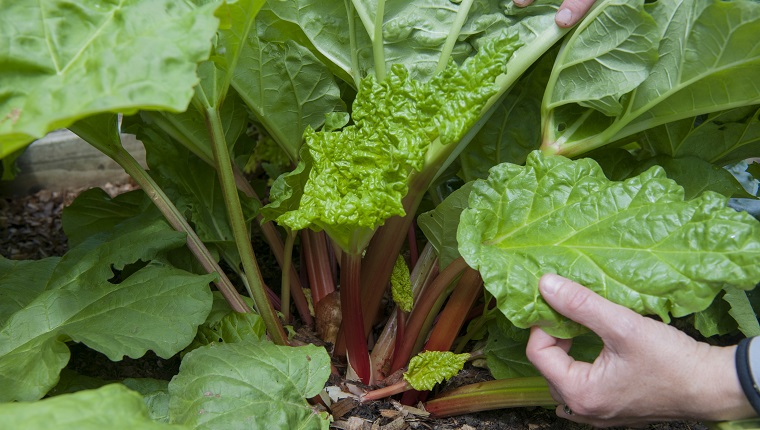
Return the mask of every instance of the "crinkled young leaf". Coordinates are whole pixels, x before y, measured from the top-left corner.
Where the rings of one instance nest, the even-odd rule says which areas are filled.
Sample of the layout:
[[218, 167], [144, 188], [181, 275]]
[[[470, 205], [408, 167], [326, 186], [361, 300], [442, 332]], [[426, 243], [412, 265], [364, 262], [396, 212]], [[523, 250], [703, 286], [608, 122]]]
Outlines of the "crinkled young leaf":
[[[0, 266], [0, 289], [3, 295], [15, 295], [18, 305], [1, 307], [0, 319], [0, 400], [37, 400], [56, 384], [59, 373], [69, 359], [69, 352], [64, 342], [71, 340], [83, 343], [115, 360], [121, 360], [125, 354], [134, 358], [141, 357], [149, 348], [165, 359], [175, 354], [192, 341], [197, 326], [203, 322], [211, 307], [211, 295], [208, 286], [214, 275], [198, 276], [160, 263], [160, 255], [185, 244], [184, 235], [173, 231], [164, 221], [157, 221], [138, 229], [125, 225], [91, 237], [69, 251], [64, 257], [31, 262], [3, 262]], [[126, 275], [120, 283], [113, 272], [142, 261]], [[27, 293], [19, 295], [25, 288]]]
[[304, 400], [319, 394], [330, 373], [330, 360], [324, 348], [309, 345], [300, 347], [277, 346], [268, 342], [249, 342], [214, 344], [196, 349], [184, 356], [179, 373], [169, 384], [171, 422], [184, 424], [194, 429], [230, 429], [235, 428], [258, 429], [328, 429], [329, 421], [325, 414], [316, 411]]
[[195, 66], [209, 55], [210, 42], [218, 24], [213, 14], [215, 3], [193, 8], [189, 3], [166, 0], [133, 0], [118, 2], [88, 2], [15, 0], [2, 2], [0, 20], [0, 117], [0, 157], [7, 155], [52, 130], [67, 126], [77, 120], [96, 113], [111, 111], [133, 112], [141, 108], [181, 111], [185, 109], [193, 94], [193, 87], [198, 81]]
[[409, 363], [408, 370], [404, 373], [403, 378], [415, 389], [421, 391], [428, 391], [433, 389], [435, 385], [449, 379], [459, 373], [463, 368], [470, 356], [470, 353], [456, 354], [450, 351], [425, 351], [412, 358]]
[[73, 394], [65, 394], [37, 402], [25, 403], [8, 403], [0, 404], [0, 414], [3, 418], [3, 425], [8, 428], [30, 430], [47, 430], [52, 426], [57, 429], [86, 430], [176, 430], [189, 429], [185, 426], [160, 423], [152, 420], [141, 395], [119, 384], [111, 384], [98, 389], [81, 391]]
[[557, 156], [543, 156], [534, 151], [525, 167], [503, 164], [493, 168], [488, 179], [476, 182], [470, 195], [470, 207], [462, 213], [458, 236], [460, 252], [470, 266], [481, 272], [487, 289], [496, 297], [499, 309], [519, 328], [542, 325], [548, 333], [560, 337], [572, 337], [583, 332], [584, 328], [562, 317], [548, 306], [538, 292], [538, 278], [545, 273], [557, 273], [587, 286], [608, 299], [644, 314], [656, 314], [665, 320], [705, 309], [726, 283], [745, 290], [753, 288], [760, 278], [760, 223], [747, 214], [726, 208], [726, 197], [710, 192], [685, 202], [682, 189], [658, 167], [622, 182], [610, 182], [596, 163], [589, 159], [573, 161]]
[[[408, 72], [401, 66], [393, 67], [386, 81], [378, 82], [372, 77], [366, 78], [353, 105], [353, 123], [338, 132], [315, 132], [307, 129], [299, 167], [292, 173], [278, 178], [273, 187], [271, 204], [264, 209], [265, 216], [296, 230], [307, 228], [326, 231], [344, 251], [359, 252], [365, 247], [375, 229], [392, 216], [405, 214], [401, 201], [407, 191], [407, 179], [410, 173], [423, 168], [428, 147], [437, 138], [444, 144], [456, 142], [477, 121], [485, 104], [498, 90], [493, 82], [504, 70], [504, 64], [515, 48], [514, 40], [507, 38], [492, 42], [461, 67], [450, 64], [446, 71], [423, 83], [410, 79]], [[293, 188], [301, 184], [303, 189]]]
[[400, 309], [405, 312], [410, 312], [413, 305], [413, 295], [409, 270], [403, 257], [399, 255], [393, 268], [390, 281], [391, 285], [393, 300]]
[[486, 178], [490, 168], [503, 162], [523, 164], [528, 154], [541, 146], [541, 126], [540, 107], [554, 60], [554, 55], [550, 53], [545, 55], [530, 72], [523, 76], [507, 94], [491, 116], [459, 157], [461, 168], [459, 175], [466, 181]]
[[143, 397], [143, 401], [147, 407], [150, 418], [154, 421], [158, 422], [169, 423], [169, 398], [168, 387], [169, 381], [146, 378], [127, 378], [121, 382], [130, 389], [140, 393]]

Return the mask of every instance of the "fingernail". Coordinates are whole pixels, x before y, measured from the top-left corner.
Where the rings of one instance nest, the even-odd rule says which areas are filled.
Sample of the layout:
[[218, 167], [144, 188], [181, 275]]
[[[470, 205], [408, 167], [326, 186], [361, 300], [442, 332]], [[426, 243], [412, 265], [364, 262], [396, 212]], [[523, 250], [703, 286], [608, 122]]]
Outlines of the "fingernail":
[[564, 26], [569, 26], [571, 23], [572, 17], [572, 13], [570, 9], [565, 8], [560, 10], [559, 10], [555, 18], [556, 22]]
[[542, 292], [548, 294], [552, 295], [556, 294], [560, 287], [562, 282], [562, 280], [558, 275], [548, 274], [543, 276], [540, 280], [541, 288]]

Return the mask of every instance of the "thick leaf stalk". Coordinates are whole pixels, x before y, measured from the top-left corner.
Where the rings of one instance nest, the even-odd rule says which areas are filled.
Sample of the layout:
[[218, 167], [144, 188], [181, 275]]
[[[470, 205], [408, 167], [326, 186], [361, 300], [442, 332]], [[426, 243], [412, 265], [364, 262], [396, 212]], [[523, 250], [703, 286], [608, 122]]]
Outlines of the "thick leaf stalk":
[[[225, 273], [185, 218], [159, 186], [145, 170], [121, 144], [116, 132], [101, 136], [91, 127], [91, 123], [85, 122], [80, 122], [72, 125], [70, 129], [96, 148], [111, 158], [124, 169], [127, 174], [132, 178], [150, 198], [172, 227], [187, 234], [187, 246], [207, 273], [218, 273], [219, 279], [214, 283], [230, 305], [233, 310], [243, 313], [250, 312], [250, 308], [243, 300]], [[101, 141], [109, 136], [113, 141]]]
[[340, 295], [343, 318], [346, 328], [347, 353], [349, 364], [356, 374], [364, 384], [370, 384], [371, 376], [368, 346], [362, 323], [361, 289], [359, 284], [361, 269], [361, 255], [344, 252], [342, 257]]
[[527, 377], [489, 381], [460, 387], [430, 401], [425, 404], [425, 409], [434, 416], [439, 418], [483, 411], [515, 407], [544, 406], [553, 406], [557, 404], [551, 396], [548, 385], [545, 379], [541, 377]]
[[287, 337], [270, 301], [269, 301], [251, 243], [249, 234], [238, 195], [232, 168], [232, 163], [224, 134], [220, 117], [217, 108], [205, 108], [205, 116], [206, 124], [210, 134], [214, 156], [226, 207], [227, 207], [230, 223], [246, 277], [250, 285], [255, 306], [265, 323], [268, 332], [273, 341], [279, 345], [288, 345]]

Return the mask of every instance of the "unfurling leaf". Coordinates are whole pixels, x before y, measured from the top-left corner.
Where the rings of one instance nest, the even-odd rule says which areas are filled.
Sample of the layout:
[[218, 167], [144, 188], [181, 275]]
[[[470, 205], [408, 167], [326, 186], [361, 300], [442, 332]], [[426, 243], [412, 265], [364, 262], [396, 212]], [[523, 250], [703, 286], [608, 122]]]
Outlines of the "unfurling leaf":
[[468, 353], [458, 354], [448, 351], [425, 351], [412, 358], [409, 364], [408, 370], [404, 375], [404, 379], [415, 389], [421, 391], [427, 391], [432, 390], [435, 385], [451, 378], [461, 371], [470, 356]]
[[571, 337], [586, 331], [581, 326], [562, 317], [548, 306], [537, 291], [538, 279], [545, 273], [558, 273], [589, 287], [606, 298], [643, 314], [656, 314], [668, 322], [669, 314], [678, 317], [706, 309], [726, 283], [741, 289], [752, 289], [760, 278], [760, 223], [747, 214], [726, 207], [727, 198], [709, 191], [692, 200], [684, 201], [684, 190], [656, 167], [622, 182], [609, 181], [595, 162], [588, 159], [574, 161], [558, 156], [544, 156], [534, 151], [525, 166], [502, 164], [492, 169], [488, 179], [476, 182], [470, 195], [469, 208], [463, 212], [458, 233], [460, 252], [468, 263], [481, 272], [487, 289], [497, 300], [499, 309], [518, 327], [543, 326], [548, 333], [560, 337]]
[[393, 300], [403, 312], [410, 312], [413, 305], [413, 294], [412, 290], [409, 270], [403, 257], [399, 255], [394, 266], [391, 276], [391, 284]]
[[271, 204], [262, 210], [265, 216], [296, 230], [307, 228], [325, 231], [343, 250], [355, 253], [363, 250], [376, 228], [393, 216], [403, 216], [405, 212], [401, 201], [407, 192], [407, 181], [410, 173], [423, 169], [429, 146], [438, 138], [442, 144], [450, 144], [459, 140], [478, 120], [486, 103], [499, 90], [493, 81], [504, 72], [504, 65], [517, 45], [513, 38], [504, 37], [486, 45], [476, 56], [468, 59], [461, 67], [451, 63], [446, 70], [426, 82], [413, 80], [406, 69], [398, 65], [392, 68], [386, 80], [379, 82], [371, 75], [363, 80], [353, 107], [353, 124], [333, 132], [316, 132], [307, 128], [299, 166], [291, 173], [280, 177], [272, 187]]

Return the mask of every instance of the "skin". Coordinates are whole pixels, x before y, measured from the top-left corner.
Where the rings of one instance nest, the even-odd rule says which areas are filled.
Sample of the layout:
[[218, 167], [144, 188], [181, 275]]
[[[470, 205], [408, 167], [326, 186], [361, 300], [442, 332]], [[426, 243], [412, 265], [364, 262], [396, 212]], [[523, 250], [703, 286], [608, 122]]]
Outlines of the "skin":
[[[707, 421], [730, 420], [753, 417], [755, 413], [742, 391], [735, 367], [735, 347], [718, 347], [699, 342], [671, 326], [643, 316], [603, 298], [587, 288], [557, 275], [544, 275], [539, 282], [539, 289], [546, 302], [558, 312], [594, 331], [605, 342], [602, 351], [593, 363], [576, 361], [567, 354], [573, 340], [553, 338], [538, 327], [532, 327], [526, 353], [529, 360], [542, 373], [549, 383], [552, 396], [559, 404], [556, 410], [558, 416], [577, 422], [600, 427], [627, 425], [641, 425], [651, 422], [684, 419]], [[573, 412], [566, 414], [565, 405]]]
[[[574, 25], [588, 12], [595, 2], [597, 0], [564, 0], [559, 9], [555, 17], [555, 21], [559, 27], [566, 28], [572, 27]], [[530, 5], [534, 0], [513, 0], [515, 5], [519, 7], [524, 7]]]

